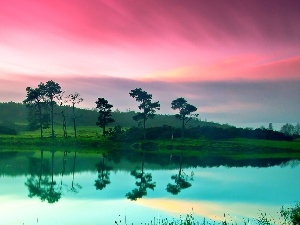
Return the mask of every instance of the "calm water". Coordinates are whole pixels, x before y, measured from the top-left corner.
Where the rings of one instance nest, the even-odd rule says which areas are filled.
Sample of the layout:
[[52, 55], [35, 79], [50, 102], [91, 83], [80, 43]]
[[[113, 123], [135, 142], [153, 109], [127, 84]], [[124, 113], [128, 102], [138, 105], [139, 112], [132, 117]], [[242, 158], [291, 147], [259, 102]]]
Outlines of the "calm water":
[[276, 218], [281, 206], [289, 206], [300, 200], [300, 166], [298, 160], [288, 161], [269, 160], [259, 161], [246, 161], [241, 163], [233, 162], [226, 162], [221, 159], [199, 159], [176, 156], [135, 155], [131, 154], [124, 158], [117, 155], [85, 154], [72, 151], [67, 152], [33, 151], [0, 151], [0, 212], [1, 224], [14, 225], [43, 224], [47, 225], [86, 224], [92, 225], [105, 224], [114, 224], [115, 220], [120, 221], [124, 224], [137, 224], [160, 218], [176, 218], [187, 213], [193, 212], [195, 217], [202, 221], [202, 217], [218, 220], [223, 218], [224, 213], [229, 214], [228, 220], [239, 221], [243, 218], [250, 218], [257, 217], [260, 211], [268, 213]]

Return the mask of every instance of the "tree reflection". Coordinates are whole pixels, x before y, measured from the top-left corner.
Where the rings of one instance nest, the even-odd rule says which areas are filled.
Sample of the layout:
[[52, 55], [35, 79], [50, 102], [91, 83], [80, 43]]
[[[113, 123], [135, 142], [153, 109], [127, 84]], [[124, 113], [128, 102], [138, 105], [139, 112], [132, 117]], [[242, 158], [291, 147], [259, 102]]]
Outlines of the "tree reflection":
[[30, 167], [31, 175], [27, 180], [24, 185], [27, 186], [29, 191], [29, 195], [27, 195], [31, 198], [35, 196], [39, 197], [42, 201], [48, 200], [46, 201], [49, 203], [54, 203], [58, 201], [61, 197], [61, 194], [60, 189], [57, 185], [56, 181], [54, 181], [54, 151], [52, 151], [51, 170], [51, 176], [50, 178], [49, 171], [49, 164], [46, 163], [43, 157], [43, 152], [41, 149], [41, 157], [39, 161], [33, 158], [30, 161]]
[[131, 192], [129, 192], [125, 195], [128, 199], [133, 200], [137, 200], [137, 199], [147, 195], [147, 188], [149, 188], [153, 190], [156, 185], [156, 182], [152, 182], [152, 175], [149, 173], [145, 173], [144, 170], [144, 161], [145, 155], [143, 154], [142, 160], [141, 171], [139, 171], [136, 169], [132, 171], [131, 170], [131, 175], [135, 177], [135, 178], [139, 180], [135, 183], [138, 188], [134, 188]]
[[181, 157], [180, 155], [179, 170], [178, 174], [174, 175], [171, 176], [171, 179], [174, 180], [175, 184], [168, 183], [167, 186], [166, 190], [171, 193], [171, 194], [176, 195], [183, 189], [189, 188], [191, 185], [191, 183], [187, 180], [192, 180], [193, 178], [193, 172], [190, 177], [182, 171], [182, 155]]
[[101, 190], [105, 188], [106, 186], [107, 185], [111, 183], [110, 180], [110, 170], [113, 168], [105, 165], [105, 159], [106, 157], [103, 153], [102, 157], [102, 161], [101, 159], [100, 162], [96, 164], [96, 166], [98, 173], [98, 178], [99, 179], [95, 180], [95, 184], [96, 190]]
[[71, 187], [70, 191], [74, 193], [78, 193], [81, 188], [82, 188], [79, 184], [74, 182], [75, 173], [76, 163], [77, 156], [77, 152], [75, 150], [74, 155], [73, 161], [72, 174], [72, 180]]
[[67, 156], [68, 152], [66, 151], [64, 151], [63, 158], [63, 162], [61, 176], [61, 187], [63, 184], [62, 183], [63, 177], [65, 173], [66, 169]]

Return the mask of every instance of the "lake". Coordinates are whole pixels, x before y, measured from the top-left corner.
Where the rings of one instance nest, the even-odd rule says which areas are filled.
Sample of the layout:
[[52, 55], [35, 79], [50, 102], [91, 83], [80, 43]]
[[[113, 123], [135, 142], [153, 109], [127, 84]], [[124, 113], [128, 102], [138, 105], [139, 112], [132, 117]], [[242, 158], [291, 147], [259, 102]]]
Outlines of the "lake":
[[221, 158], [212, 158], [198, 159], [194, 157], [189, 157], [170, 155], [160, 156], [152, 154], [123, 154], [103, 155], [99, 153], [81, 153], [70, 150], [64, 152], [46, 151], [27, 151], [0, 151], [0, 212], [1, 224], [14, 225], [26, 225], [39, 224], [46, 225], [87, 224], [91, 225], [108, 224], [138, 224], [157, 221], [162, 218], [178, 218], [192, 212], [196, 220], [203, 221], [203, 218], [219, 221], [223, 219], [225, 212], [227, 221], [243, 221], [243, 218], [257, 218], [261, 212], [265, 212], [276, 219], [282, 206], [288, 207], [300, 200], [300, 165], [298, 160], [281, 160], [267, 159], [263, 160], [225, 161]]

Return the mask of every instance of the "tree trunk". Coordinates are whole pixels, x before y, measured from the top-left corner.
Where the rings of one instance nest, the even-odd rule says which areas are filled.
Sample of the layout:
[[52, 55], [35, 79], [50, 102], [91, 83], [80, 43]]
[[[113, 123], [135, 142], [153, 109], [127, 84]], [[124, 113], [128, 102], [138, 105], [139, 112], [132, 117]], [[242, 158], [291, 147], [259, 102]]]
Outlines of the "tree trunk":
[[77, 132], [76, 125], [75, 110], [74, 104], [75, 106], [74, 102], [72, 106], [73, 116], [73, 123], [74, 133], [74, 137], [77, 138]]
[[143, 126], [143, 137], [145, 141], [146, 139], [146, 124], [145, 126], [146, 122], [146, 120], [144, 117]]
[[182, 118], [182, 140], [184, 138], [184, 134], [185, 124], [185, 118]]
[[[146, 140], [146, 112], [144, 107], [143, 113], [143, 139]], [[145, 101], [143, 101], [144, 106], [145, 106]]]
[[39, 117], [40, 122], [39, 120], [40, 126], [40, 135], [42, 139], [43, 137], [43, 121], [42, 114], [42, 110], [40, 105], [38, 105], [39, 113], [40, 119]]
[[106, 128], [104, 124], [102, 127], [103, 132], [103, 136], [106, 136], [106, 132], [105, 128]]
[[54, 119], [53, 121], [54, 117], [54, 104], [52, 98], [51, 100], [51, 126], [52, 128], [51, 137], [54, 138]]

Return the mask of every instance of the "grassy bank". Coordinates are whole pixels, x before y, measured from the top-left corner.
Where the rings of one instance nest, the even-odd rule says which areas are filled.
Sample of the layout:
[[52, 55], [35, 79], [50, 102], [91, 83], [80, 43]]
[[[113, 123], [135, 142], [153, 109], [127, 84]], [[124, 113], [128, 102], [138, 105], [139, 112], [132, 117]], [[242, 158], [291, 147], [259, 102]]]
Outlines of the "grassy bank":
[[195, 156], [199, 156], [199, 154], [203, 156], [208, 156], [206, 155], [215, 156], [219, 156], [228, 157], [233, 159], [268, 158], [289, 158], [294, 159], [296, 158], [300, 159], [300, 140], [290, 141], [278, 141], [266, 140], [244, 139], [215, 140], [200, 139], [194, 140], [195, 139], [184, 140], [179, 140], [156, 141], [158, 148], [162, 152], [171, 152], [178, 153], [183, 151], [186, 155]]
[[40, 138], [40, 131], [28, 132], [21, 132], [17, 135], [0, 135], [0, 149], [11, 149], [15, 148], [22, 149], [41, 149], [50, 150], [63, 151], [67, 148], [71, 148], [80, 151], [116, 151], [120, 150], [124, 151], [141, 151], [154, 152], [158, 154], [169, 154], [191, 156], [196, 156], [201, 158], [214, 157], [222, 157], [235, 160], [250, 159], [278, 158], [291, 159], [300, 159], [300, 140], [288, 141], [261, 140], [253, 139], [243, 139], [239, 138], [222, 140], [212, 140], [203, 138], [199, 139], [175, 139], [134, 142], [121, 142], [111, 141], [101, 135], [101, 129], [94, 127], [78, 127], [78, 138], [74, 138], [71, 130], [67, 131], [70, 136], [64, 139], [62, 133], [57, 132], [55, 138], [51, 138], [51, 132], [49, 128], [44, 131], [44, 138]]

